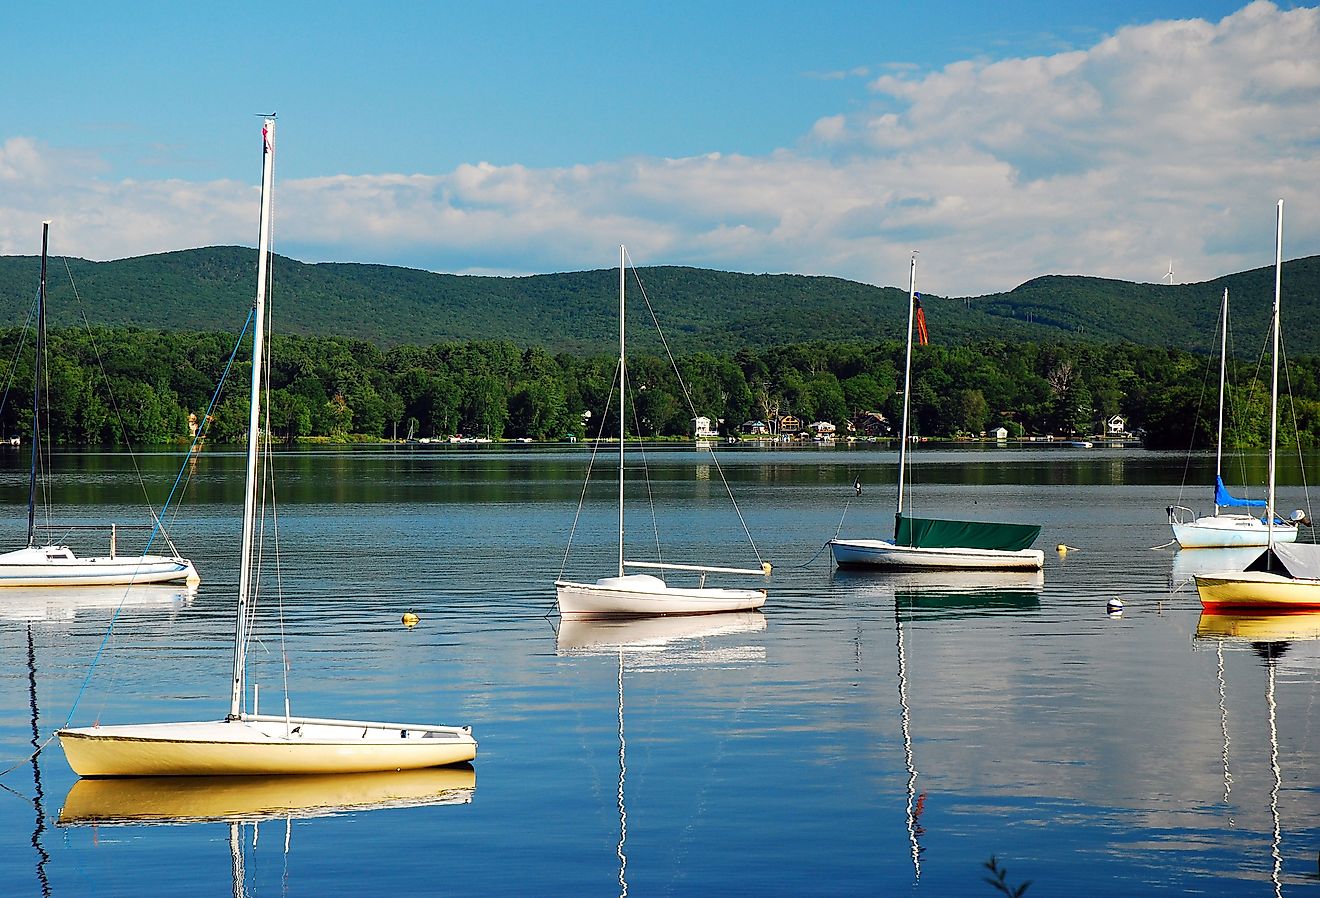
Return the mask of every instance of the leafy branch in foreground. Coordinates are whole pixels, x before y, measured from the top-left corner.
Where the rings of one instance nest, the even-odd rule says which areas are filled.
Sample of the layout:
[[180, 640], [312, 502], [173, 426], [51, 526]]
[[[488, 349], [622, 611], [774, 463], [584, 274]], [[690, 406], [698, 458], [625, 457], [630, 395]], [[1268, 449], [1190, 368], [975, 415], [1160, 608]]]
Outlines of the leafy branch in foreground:
[[999, 865], [994, 855], [984, 865], [992, 875], [984, 877], [984, 881], [988, 883], [1001, 893], [1012, 898], [1020, 898], [1027, 890], [1031, 883], [1030, 879], [1015, 887], [1007, 881], [1007, 869]]

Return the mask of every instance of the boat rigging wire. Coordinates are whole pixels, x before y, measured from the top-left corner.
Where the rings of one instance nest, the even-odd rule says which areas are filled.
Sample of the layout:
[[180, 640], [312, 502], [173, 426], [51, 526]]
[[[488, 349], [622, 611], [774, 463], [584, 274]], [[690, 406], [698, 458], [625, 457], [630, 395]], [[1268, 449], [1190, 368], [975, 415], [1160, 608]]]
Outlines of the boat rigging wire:
[[[592, 441], [592, 452], [588, 463], [586, 475], [583, 479], [583, 484], [567, 543], [561, 562], [561, 566], [557, 579], [563, 578], [575, 533], [577, 528], [584, 504], [586, 491], [590, 482], [590, 476], [603, 439], [605, 423], [615, 392], [615, 388], [619, 380], [619, 370], [616, 364], [612, 382], [606, 398], [606, 403], [601, 415], [599, 427], [596, 437]], [[620, 414], [622, 414], [622, 399], [620, 405]]]
[[[685, 401], [694, 420], [697, 416], [693, 401], [669, 346], [667, 339], [655, 313], [635, 265], [628, 255], [628, 261], [640, 293], [677, 380], [678, 385]], [[711, 451], [712, 462], [719, 476], [749, 543], [759, 563], [764, 564], [764, 560], [761, 556], [739, 506], [734, 496], [714, 451]]]
[[[164, 508], [168, 507], [191, 459], [193, 452], [204, 435], [206, 422], [210, 420], [211, 413], [218, 402], [239, 349], [246, 334], [253, 321], [254, 313], [250, 313], [238, 337], [215, 390], [196, 434], [169, 494]], [[102, 640], [89, 665], [88, 669], [71, 705], [63, 726], [68, 727], [111, 639], [116, 622], [123, 608], [123, 598], [127, 597], [131, 584], [130, 583], [111, 617]], [[155, 536], [155, 530], [148, 539], [147, 547], [148, 551]], [[51, 741], [48, 737], [42, 748]]]
[[[112, 408], [120, 431], [119, 435], [128, 450], [128, 454], [150, 515], [172, 553], [177, 557], [179, 553], [168, 534], [164, 524], [151, 502], [136, 456], [132, 449], [125, 423], [99, 348], [92, 329], [67, 257], [62, 257], [71, 288], [73, 292], [76, 307], [85, 329]], [[48, 367], [45, 374], [49, 377]], [[49, 396], [49, 384], [47, 390]]]

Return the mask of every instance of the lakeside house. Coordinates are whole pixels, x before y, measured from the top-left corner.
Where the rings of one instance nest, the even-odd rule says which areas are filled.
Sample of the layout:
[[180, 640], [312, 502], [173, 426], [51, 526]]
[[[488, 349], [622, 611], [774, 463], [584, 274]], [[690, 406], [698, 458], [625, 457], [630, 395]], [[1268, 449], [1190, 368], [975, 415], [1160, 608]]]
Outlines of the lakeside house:
[[712, 422], [710, 418], [705, 416], [697, 416], [693, 421], [695, 438], [700, 439], [705, 439], [718, 436], [718, 429], [712, 426]]
[[832, 422], [824, 421], [812, 422], [808, 427], [815, 440], [825, 442], [834, 440], [836, 435], [837, 428]]
[[866, 437], [886, 437], [892, 435], [893, 431], [890, 423], [884, 415], [878, 412], [867, 412], [859, 415], [850, 422], [850, 429]]

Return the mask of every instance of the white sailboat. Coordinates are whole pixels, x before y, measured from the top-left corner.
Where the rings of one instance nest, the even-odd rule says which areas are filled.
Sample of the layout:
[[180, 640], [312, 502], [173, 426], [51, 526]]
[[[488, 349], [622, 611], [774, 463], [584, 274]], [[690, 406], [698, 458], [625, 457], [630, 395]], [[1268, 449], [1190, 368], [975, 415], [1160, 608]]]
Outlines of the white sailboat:
[[1275, 512], [1278, 399], [1283, 213], [1283, 200], [1279, 199], [1276, 209], [1275, 293], [1272, 322], [1272, 390], [1267, 504], [1265, 510], [1267, 534], [1266, 548], [1242, 570], [1203, 573], [1195, 576], [1198, 594], [1204, 608], [1211, 611], [1239, 609], [1299, 609], [1320, 608], [1320, 546], [1313, 543], [1281, 543], [1276, 539], [1277, 521]]
[[[1214, 512], [1209, 515], [1198, 516], [1186, 506], [1171, 505], [1167, 509], [1170, 524], [1176, 540], [1182, 548], [1209, 548], [1265, 546], [1269, 539], [1269, 526], [1266, 521], [1251, 514], [1222, 512], [1222, 508], [1232, 507], [1265, 508], [1267, 503], [1263, 500], [1250, 500], [1232, 496], [1223, 482], [1222, 469], [1229, 294], [1225, 287], [1221, 308], [1221, 342], [1214, 498]], [[1274, 542], [1296, 542], [1299, 524], [1303, 517], [1300, 513], [1291, 520], [1274, 522]]]
[[173, 582], [195, 585], [201, 581], [190, 560], [180, 557], [162, 526], [160, 532], [174, 555], [116, 555], [116, 534], [122, 525], [72, 525], [61, 529], [74, 530], [93, 529], [110, 531], [110, 555], [95, 557], [78, 557], [70, 546], [53, 544], [39, 545], [36, 538], [36, 509], [39, 484], [38, 470], [43, 440], [41, 422], [46, 345], [46, 280], [49, 225], [43, 221], [39, 288], [37, 297], [30, 478], [29, 489], [27, 543], [25, 547], [0, 555], [0, 587], [47, 587], [103, 586]]
[[[619, 352], [618, 375], [620, 402], [618, 485], [618, 572], [589, 583], [566, 580], [562, 575], [555, 582], [559, 611], [562, 616], [597, 617], [679, 614], [700, 614], [759, 609], [768, 595], [765, 589], [705, 586], [706, 575], [713, 573], [769, 577], [771, 564], [763, 562], [756, 568], [748, 568], [626, 560], [624, 539], [626, 419], [624, 412], [627, 383], [625, 316], [626, 249], [621, 246], [619, 276]], [[671, 586], [662, 576], [646, 573], [628, 573], [627, 568], [663, 571], [682, 571], [699, 574], [699, 583], [694, 586]]]
[[296, 717], [289, 715], [287, 698], [284, 714], [266, 715], [246, 710], [246, 650], [250, 592], [253, 586], [260, 437], [269, 430], [261, 426], [262, 375], [264, 362], [265, 303], [269, 257], [275, 121], [269, 117], [263, 126], [263, 171], [248, 440], [246, 484], [229, 715], [220, 721], [138, 724], [61, 729], [57, 732], [71, 767], [82, 777], [261, 775], [357, 773], [424, 768], [461, 763], [475, 759], [477, 745], [468, 727]]
[[835, 561], [838, 566], [897, 570], [930, 569], [1000, 570], [1040, 570], [1043, 566], [1043, 552], [1029, 548], [1039, 534], [1041, 528], [1036, 525], [944, 520], [912, 517], [904, 514], [906, 471], [908, 460], [912, 346], [915, 311], [917, 307], [915, 284], [916, 253], [911, 257], [904, 391], [904, 402], [900, 444], [895, 537], [890, 541], [868, 538], [832, 538], [829, 543]]

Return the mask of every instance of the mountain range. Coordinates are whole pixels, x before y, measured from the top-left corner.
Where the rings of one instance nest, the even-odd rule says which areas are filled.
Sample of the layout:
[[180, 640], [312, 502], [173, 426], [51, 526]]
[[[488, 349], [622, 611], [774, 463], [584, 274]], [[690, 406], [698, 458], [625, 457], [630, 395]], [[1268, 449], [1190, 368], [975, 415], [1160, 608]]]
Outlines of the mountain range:
[[[494, 340], [580, 354], [614, 351], [617, 339], [617, 269], [509, 277], [455, 275], [374, 264], [305, 263], [277, 255], [273, 265], [272, 302], [281, 332], [364, 339], [382, 346]], [[1249, 357], [1262, 351], [1273, 294], [1273, 267], [1268, 266], [1193, 284], [1143, 284], [1094, 277], [1053, 275], [1034, 278], [1008, 292], [971, 297], [921, 296], [933, 342], [953, 343], [989, 337], [1009, 342], [1058, 340], [1119, 341], [1204, 352], [1217, 351], [1216, 325], [1223, 288], [1230, 289], [1233, 352]], [[675, 353], [725, 352], [812, 341], [865, 342], [903, 337], [906, 291], [823, 276], [736, 273], [685, 267], [642, 267], [628, 280], [630, 316], [644, 315], [649, 302]], [[49, 260], [48, 314], [51, 327], [91, 324], [165, 330], [238, 331], [252, 302], [255, 250], [228, 246], [192, 249], [105, 262], [59, 258]], [[1320, 330], [1320, 255], [1284, 263], [1283, 333], [1292, 354], [1316, 354]], [[39, 261], [33, 256], [0, 256], [0, 312], [15, 326], [26, 318], [36, 292]]]

